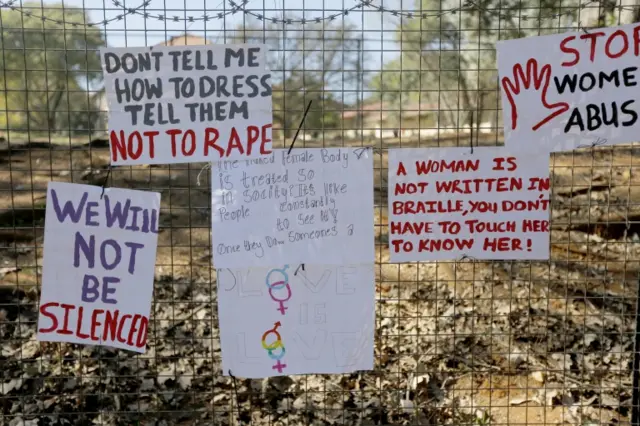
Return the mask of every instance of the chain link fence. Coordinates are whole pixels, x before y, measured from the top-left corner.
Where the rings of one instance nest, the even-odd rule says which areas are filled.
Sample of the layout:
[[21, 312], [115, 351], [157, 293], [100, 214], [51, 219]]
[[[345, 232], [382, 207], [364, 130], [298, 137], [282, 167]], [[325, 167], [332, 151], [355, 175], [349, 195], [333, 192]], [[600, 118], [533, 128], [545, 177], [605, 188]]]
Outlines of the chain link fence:
[[[640, 153], [637, 146], [593, 147], [551, 155], [551, 259], [546, 262], [487, 262], [389, 263], [387, 220], [387, 153], [390, 148], [502, 145], [503, 139], [494, 45], [496, 40], [639, 22], [640, 2], [625, 0], [578, 1], [426, 0], [247, 0], [120, 1], [80, 0], [22, 2], [0, 1], [1, 88], [0, 95], [0, 425], [274, 425], [591, 424], [614, 425], [631, 423], [636, 300], [640, 262]], [[273, 78], [274, 147], [288, 147], [309, 101], [313, 101], [296, 147], [374, 146], [375, 159], [376, 311], [375, 369], [356, 374], [291, 376], [256, 380], [222, 377], [216, 294], [216, 273], [211, 264], [210, 186], [204, 164], [109, 168], [106, 104], [97, 49], [102, 46], [192, 45], [257, 41], [270, 46], [269, 64]], [[51, 180], [157, 191], [162, 193], [162, 213], [148, 349], [144, 356], [106, 348], [35, 341], [41, 271], [46, 185]]]

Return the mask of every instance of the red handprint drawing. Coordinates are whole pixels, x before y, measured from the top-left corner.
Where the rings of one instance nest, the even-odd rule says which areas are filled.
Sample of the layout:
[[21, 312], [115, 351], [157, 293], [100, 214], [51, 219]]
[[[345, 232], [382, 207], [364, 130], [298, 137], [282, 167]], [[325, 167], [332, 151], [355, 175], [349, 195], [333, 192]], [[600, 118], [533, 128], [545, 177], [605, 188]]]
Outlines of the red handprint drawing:
[[520, 94], [522, 90], [527, 90], [532, 88], [536, 91], [540, 92], [540, 101], [545, 108], [553, 112], [533, 126], [531, 130], [535, 131], [548, 122], [558, 116], [566, 112], [569, 108], [569, 104], [565, 102], [549, 103], [547, 100], [547, 92], [551, 78], [551, 65], [547, 64], [539, 68], [537, 60], [532, 58], [527, 61], [525, 73], [521, 64], [515, 64], [513, 67], [513, 82], [507, 77], [503, 77], [501, 81], [502, 87], [508, 99], [511, 109], [511, 114], [512, 130], [516, 130], [518, 118], [518, 109], [513, 96]]

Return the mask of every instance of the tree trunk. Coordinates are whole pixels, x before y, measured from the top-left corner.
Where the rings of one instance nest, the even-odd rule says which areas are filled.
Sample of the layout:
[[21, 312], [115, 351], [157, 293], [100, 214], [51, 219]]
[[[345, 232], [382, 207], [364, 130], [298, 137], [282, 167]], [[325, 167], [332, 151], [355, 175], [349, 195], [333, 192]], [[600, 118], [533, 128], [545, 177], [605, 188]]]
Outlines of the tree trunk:
[[47, 129], [50, 131], [54, 131], [57, 129], [56, 122], [56, 113], [61, 103], [64, 93], [65, 93], [66, 85], [63, 85], [59, 87], [57, 91], [53, 94], [48, 106], [47, 117]]
[[[470, 96], [468, 83], [463, 73], [459, 71], [458, 74], [458, 79], [459, 87], [461, 88], [463, 97], [463, 103], [462, 108], [466, 113], [466, 117], [462, 123], [458, 123], [458, 126], [461, 127], [466, 124], [471, 123], [474, 108]], [[462, 63], [462, 56], [459, 62]]]

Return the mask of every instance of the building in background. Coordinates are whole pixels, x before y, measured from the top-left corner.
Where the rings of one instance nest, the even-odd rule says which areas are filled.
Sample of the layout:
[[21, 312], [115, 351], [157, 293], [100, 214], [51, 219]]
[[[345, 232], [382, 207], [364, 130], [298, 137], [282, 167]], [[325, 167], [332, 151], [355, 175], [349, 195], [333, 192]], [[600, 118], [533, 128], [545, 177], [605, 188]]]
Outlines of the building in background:
[[[401, 137], [436, 137], [440, 135], [450, 135], [460, 133], [470, 133], [470, 126], [466, 125], [459, 129], [444, 120], [438, 120], [438, 116], [444, 116], [437, 104], [417, 103], [411, 103], [399, 106], [394, 103], [380, 102], [366, 102], [356, 109], [345, 109], [342, 115], [342, 123], [344, 130], [344, 136], [349, 139], [360, 138], [380, 138], [384, 139]], [[496, 128], [496, 124], [488, 121], [473, 126], [480, 133], [490, 133]]]

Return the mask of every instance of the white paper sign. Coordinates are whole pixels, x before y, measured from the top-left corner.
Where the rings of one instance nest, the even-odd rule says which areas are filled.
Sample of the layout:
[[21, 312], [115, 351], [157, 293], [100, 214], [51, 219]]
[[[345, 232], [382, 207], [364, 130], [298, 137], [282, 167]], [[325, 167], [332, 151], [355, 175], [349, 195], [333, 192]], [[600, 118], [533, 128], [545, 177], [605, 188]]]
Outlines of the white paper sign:
[[127, 48], [105, 48], [100, 51], [109, 108], [109, 133], [112, 165], [159, 164], [212, 161], [222, 158], [235, 159], [260, 157], [271, 152], [272, 92], [269, 72], [266, 67], [267, 46], [261, 45], [207, 45], [203, 46], [174, 46]]
[[102, 187], [56, 182], [48, 182], [45, 224], [42, 287], [39, 314], [37, 339], [41, 341], [66, 342], [90, 345], [102, 345], [144, 353], [146, 348], [154, 275], [160, 203], [160, 193], [110, 188], [106, 188], [101, 199]]
[[500, 81], [506, 145], [515, 149], [540, 150], [548, 152], [570, 150], [582, 146], [617, 144], [637, 141], [640, 128], [638, 117], [640, 110], [638, 84], [638, 56], [640, 48], [640, 27], [637, 23], [618, 27], [600, 28], [587, 32], [578, 32], [527, 38], [497, 42], [497, 59]]
[[373, 178], [372, 153], [363, 148], [323, 148], [313, 149], [275, 150], [272, 155], [264, 159], [237, 161], [224, 161], [212, 164], [212, 239], [214, 251], [213, 260], [216, 268], [256, 267], [292, 263], [343, 264], [369, 263], [374, 261]]
[[373, 369], [373, 347], [375, 324], [375, 290], [373, 264], [366, 265], [334, 266], [306, 265], [304, 271], [300, 265], [286, 265], [278, 267], [218, 270], [218, 301], [223, 374], [254, 378], [284, 375], [345, 373]]
[[476, 148], [472, 154], [469, 148], [394, 149], [389, 151], [389, 225], [390, 259], [394, 262], [454, 260], [466, 255], [478, 259], [503, 260], [512, 259], [540, 260], [549, 258], [549, 154], [538, 155], [514, 153], [503, 147]]

